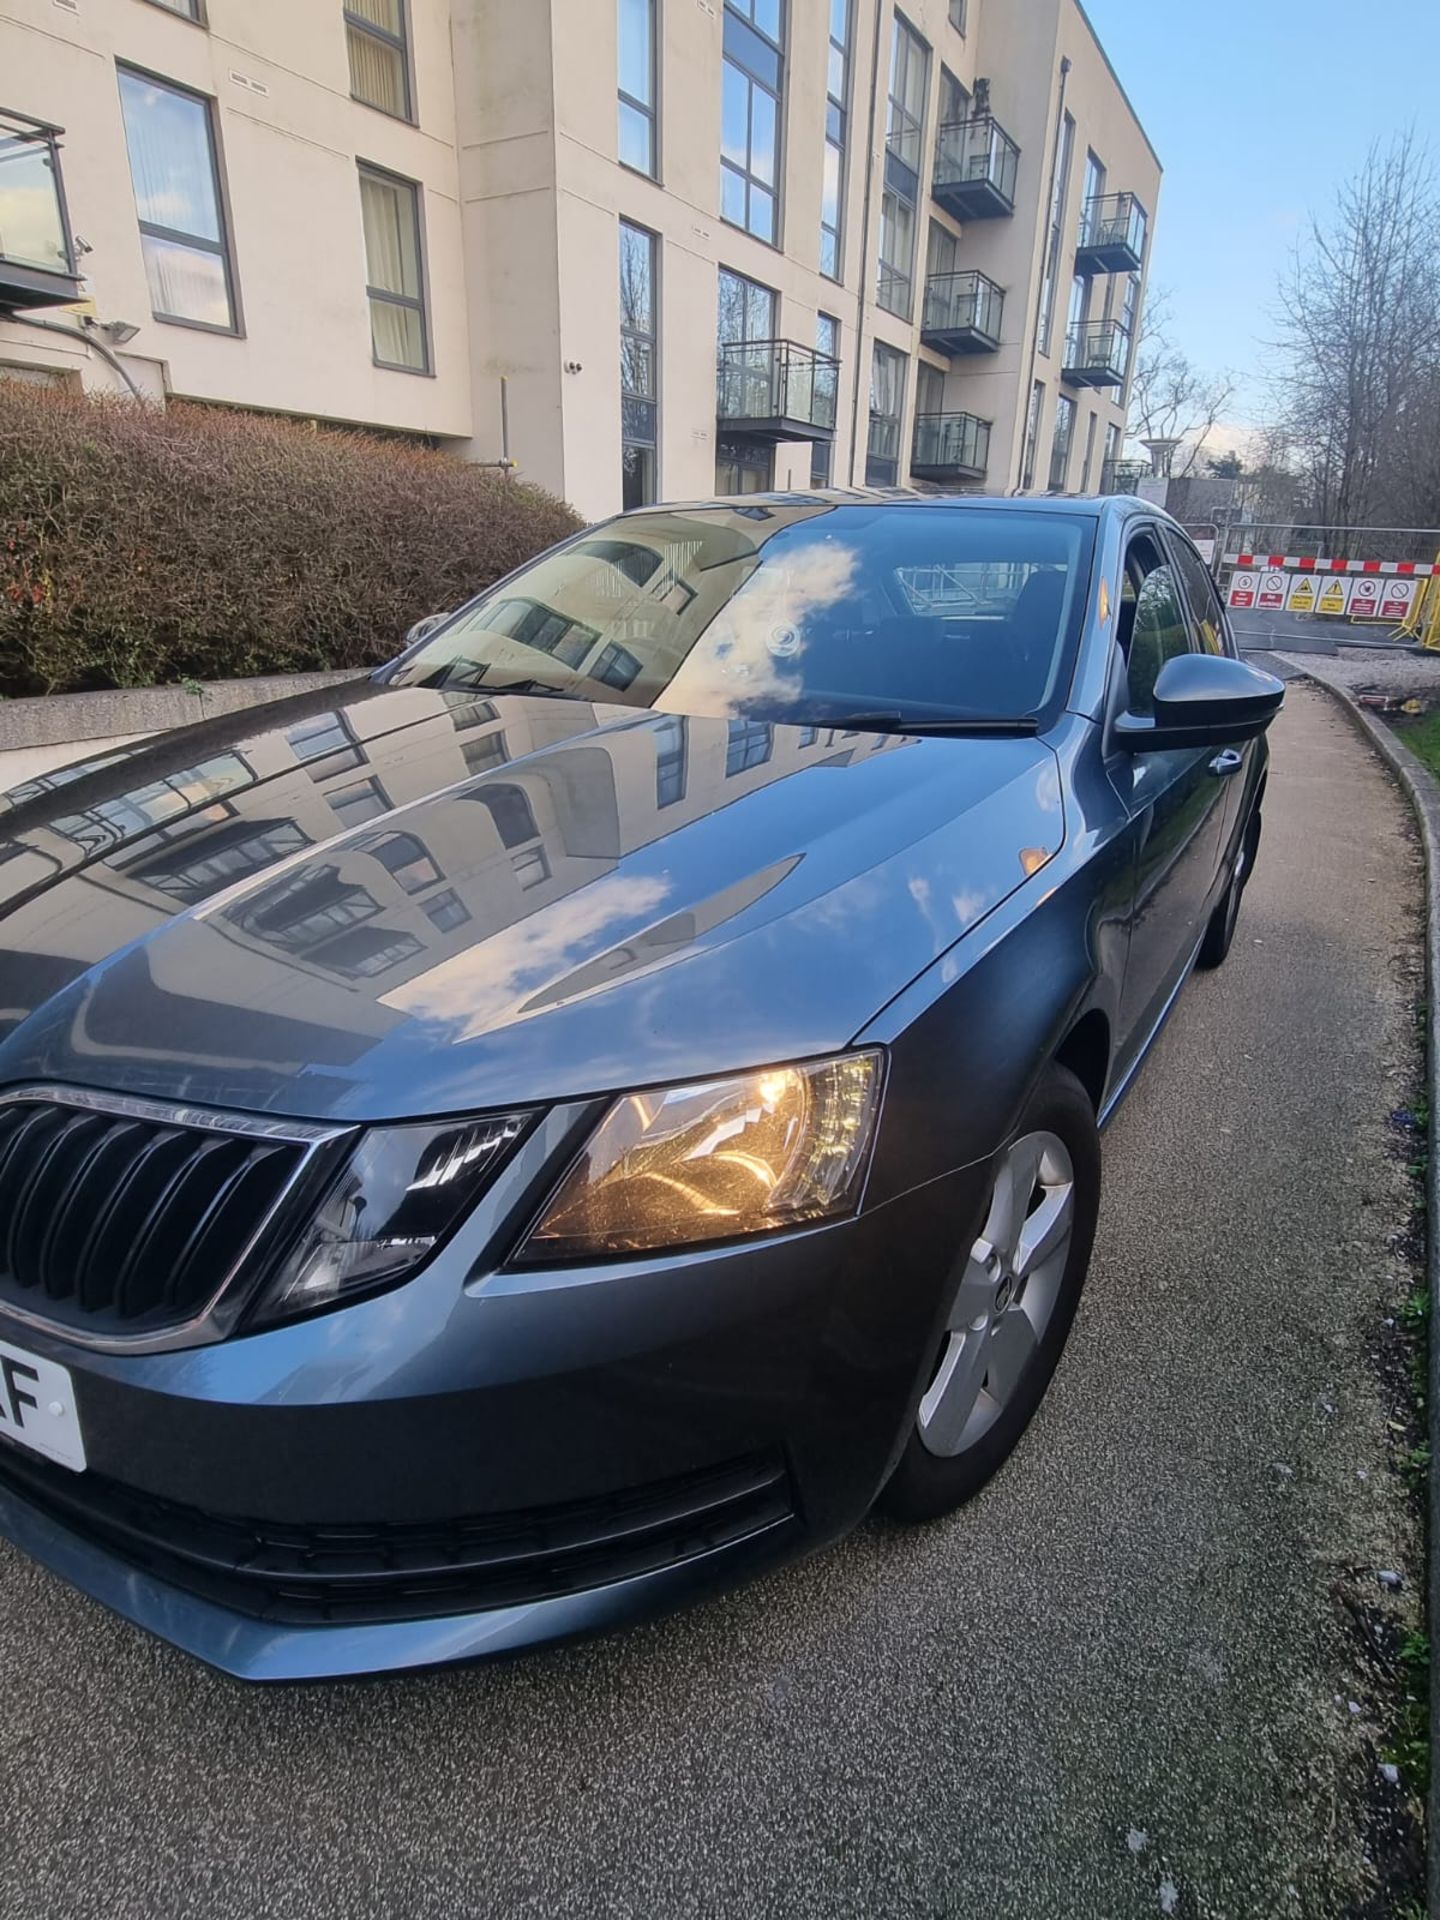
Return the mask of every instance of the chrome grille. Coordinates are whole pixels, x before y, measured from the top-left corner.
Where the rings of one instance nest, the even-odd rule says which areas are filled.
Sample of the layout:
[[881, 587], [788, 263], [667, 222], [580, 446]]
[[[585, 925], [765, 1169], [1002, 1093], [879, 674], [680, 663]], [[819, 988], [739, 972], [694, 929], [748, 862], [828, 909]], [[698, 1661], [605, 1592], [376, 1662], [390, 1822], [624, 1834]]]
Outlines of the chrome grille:
[[320, 1147], [340, 1137], [339, 1130], [213, 1114], [202, 1110], [45, 1087], [0, 1095], [0, 1309], [99, 1345], [155, 1345], [152, 1336], [172, 1328], [194, 1331], [242, 1269], [261, 1235], [272, 1225]]

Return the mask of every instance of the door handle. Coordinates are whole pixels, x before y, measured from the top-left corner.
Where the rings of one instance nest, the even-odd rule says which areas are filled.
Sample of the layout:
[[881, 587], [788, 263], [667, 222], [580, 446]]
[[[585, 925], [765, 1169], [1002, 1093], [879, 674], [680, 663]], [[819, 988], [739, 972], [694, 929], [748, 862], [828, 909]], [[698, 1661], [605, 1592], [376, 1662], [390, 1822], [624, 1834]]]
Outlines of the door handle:
[[1235, 748], [1228, 748], [1218, 753], [1208, 764], [1210, 773], [1222, 777], [1237, 772], [1242, 768], [1244, 761], [1242, 753]]

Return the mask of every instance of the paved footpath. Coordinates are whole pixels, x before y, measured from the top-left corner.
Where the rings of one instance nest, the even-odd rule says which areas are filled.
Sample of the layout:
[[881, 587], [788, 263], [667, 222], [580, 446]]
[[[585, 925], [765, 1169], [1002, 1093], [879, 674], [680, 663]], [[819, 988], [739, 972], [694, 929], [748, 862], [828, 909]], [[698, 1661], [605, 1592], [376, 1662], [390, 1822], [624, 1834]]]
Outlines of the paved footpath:
[[541, 1916], [975, 1915], [977, 1920], [1128, 1920], [1128, 1916], [1331, 1916], [1394, 1911], [1351, 1898], [1366, 1886], [1364, 1795], [1376, 1775], [1369, 1696], [1344, 1598], [1376, 1594], [1373, 1568], [1405, 1569], [1399, 1611], [1416, 1604], [1414, 1530], [1386, 1453], [1386, 1396], [1368, 1350], [1405, 1281], [1386, 1243], [1406, 1217], [1405, 1176], [1386, 1117], [1411, 1094], [1421, 879], [1406, 811], [1378, 763], [1323, 694], [1297, 683], [1277, 730], [1265, 844], [1230, 963], [1195, 980], [1108, 1141], [1103, 1227], [1076, 1334], [1046, 1407], [1016, 1460], [978, 1502], [952, 1521], [913, 1534], [873, 1525], [831, 1553], [690, 1613], [605, 1642], [422, 1681], [275, 1692], [241, 1690], [139, 1635], [0, 1546], [0, 1911], [7, 1919], [240, 1915]]

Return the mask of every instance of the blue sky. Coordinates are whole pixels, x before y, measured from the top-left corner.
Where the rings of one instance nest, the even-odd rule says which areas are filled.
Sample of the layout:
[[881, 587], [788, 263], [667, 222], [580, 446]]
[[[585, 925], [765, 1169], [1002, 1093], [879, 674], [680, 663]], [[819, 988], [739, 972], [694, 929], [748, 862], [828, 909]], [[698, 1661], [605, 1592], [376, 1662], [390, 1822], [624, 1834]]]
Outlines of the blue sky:
[[1265, 339], [1274, 337], [1275, 286], [1309, 212], [1329, 206], [1339, 185], [1360, 167], [1371, 142], [1413, 122], [1440, 165], [1440, 0], [1206, 0], [1082, 0], [1088, 14], [1160, 157], [1165, 172], [1151, 267], [1151, 280], [1170, 289], [1171, 333], [1193, 361], [1207, 369], [1232, 368], [1243, 378], [1230, 418], [1239, 425], [1252, 424], [1264, 412]]

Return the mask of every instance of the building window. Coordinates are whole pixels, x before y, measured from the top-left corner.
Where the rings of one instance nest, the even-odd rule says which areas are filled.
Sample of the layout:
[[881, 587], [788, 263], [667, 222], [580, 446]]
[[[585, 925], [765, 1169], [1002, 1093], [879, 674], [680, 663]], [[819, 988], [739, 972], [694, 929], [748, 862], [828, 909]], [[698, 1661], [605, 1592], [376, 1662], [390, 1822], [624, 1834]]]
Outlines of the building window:
[[1033, 486], [1040, 417], [1043, 406], [1045, 388], [1043, 382], [1036, 380], [1032, 386], [1026, 424], [1021, 479], [1021, 491], [1027, 491]]
[[1101, 491], [1108, 494], [1115, 490], [1116, 482], [1115, 470], [1121, 451], [1122, 431], [1118, 423], [1111, 422], [1107, 427], [1101, 478]]
[[424, 374], [430, 371], [427, 317], [424, 303], [422, 244], [418, 187], [413, 183], [362, 165], [359, 172], [373, 356], [376, 366]]
[[1098, 423], [1098, 414], [1093, 411], [1088, 416], [1085, 449], [1080, 490], [1084, 495], [1093, 492], [1093, 465]]
[[237, 331], [233, 270], [220, 185], [212, 102], [188, 90], [121, 68], [118, 75], [128, 156], [153, 317], [232, 333]]
[[967, 23], [967, 0], [949, 0], [948, 15], [950, 25], [963, 35], [966, 31]]
[[[769, 417], [775, 403], [775, 347], [777, 295], [774, 290], [722, 267], [718, 274], [717, 341], [717, 412], [721, 421]], [[768, 477], [772, 457], [768, 449], [757, 449], [749, 460], [741, 462], [748, 476], [748, 484], [721, 488], [729, 492], [757, 490], [770, 484], [769, 477], [760, 482], [754, 478], [761, 462]], [[735, 464], [727, 455], [726, 468]]]
[[[820, 312], [816, 318], [815, 341], [817, 351], [838, 361], [840, 344], [840, 323], [836, 317]], [[832, 482], [833, 441], [825, 440], [812, 443], [811, 484], [818, 487], [828, 487]]]
[[928, 49], [898, 12], [894, 17], [888, 103], [885, 168], [878, 253], [877, 304], [907, 321], [912, 310], [918, 194], [922, 147], [924, 106], [928, 81]]
[[344, 14], [352, 98], [395, 117], [408, 120], [413, 118], [405, 7], [407, 0], [345, 0]]
[[780, 105], [783, 89], [783, 0], [725, 0], [722, 120], [721, 217], [773, 246], [778, 238], [777, 202], [780, 167]]
[[391, 803], [379, 781], [372, 778], [347, 787], [327, 796], [332, 811], [347, 829], [390, 811]]
[[773, 449], [754, 441], [718, 439], [716, 453], [716, 492], [723, 497], [769, 491], [773, 478]]
[[535, 846], [514, 854], [511, 859], [511, 865], [522, 889], [529, 890], [542, 884], [551, 877], [551, 869], [542, 847]]
[[773, 730], [769, 724], [733, 719], [728, 722], [728, 736], [725, 774], [728, 778], [767, 762], [771, 757]]
[[845, 181], [844, 159], [847, 142], [848, 58], [851, 0], [830, 0], [825, 147], [823, 163], [820, 273], [839, 281], [842, 271], [843, 198]]
[[155, 3], [187, 19], [203, 24], [204, 18], [200, 0], [155, 0]]
[[1077, 274], [1073, 277], [1067, 317], [1067, 339], [1074, 336], [1076, 329], [1084, 323], [1088, 306], [1089, 282], [1085, 276]]
[[443, 876], [422, 842], [408, 833], [398, 832], [378, 838], [366, 848], [387, 870], [406, 894], [415, 894], [438, 882]]
[[1107, 177], [1106, 168], [1093, 151], [1087, 151], [1085, 178], [1079, 213], [1078, 237], [1083, 240], [1092, 203], [1104, 195]]
[[663, 808], [681, 801], [685, 796], [687, 776], [687, 724], [683, 717], [663, 714], [656, 720], [652, 729], [656, 753], [656, 808]]
[[452, 889], [434, 896], [423, 905], [423, 910], [433, 926], [442, 933], [454, 930], [470, 921], [471, 915], [468, 909]]
[[939, 117], [941, 126], [958, 124], [970, 116], [971, 97], [968, 91], [948, 69], [942, 66], [939, 99]]
[[622, 466], [622, 505], [626, 510], [653, 502], [657, 497], [657, 403], [656, 236], [623, 220], [620, 224], [620, 262]]
[[1067, 200], [1076, 122], [1067, 111], [1063, 118], [1059, 152], [1055, 168], [1041, 298], [1039, 330], [1040, 353], [1050, 355], [1055, 296], [1062, 242], [1063, 211]]
[[1049, 487], [1051, 491], [1064, 491], [1066, 487], [1073, 434], [1076, 406], [1074, 400], [1067, 395], [1057, 397], [1049, 474]]
[[908, 321], [912, 313], [915, 214], [913, 204], [887, 186], [882, 195], [878, 264], [877, 303], [886, 310]]
[[656, 59], [656, 0], [618, 0], [618, 156], [622, 164], [653, 178], [658, 178]]
[[904, 398], [906, 361], [903, 353], [876, 341], [873, 354], [867, 453], [865, 477], [868, 485], [885, 486], [897, 484], [899, 472], [899, 455]]
[[1128, 405], [1130, 382], [1137, 342], [1141, 283], [1140, 275], [1132, 273], [1126, 277], [1121, 307], [1120, 321], [1126, 336], [1126, 359], [1124, 397], [1121, 405]]

